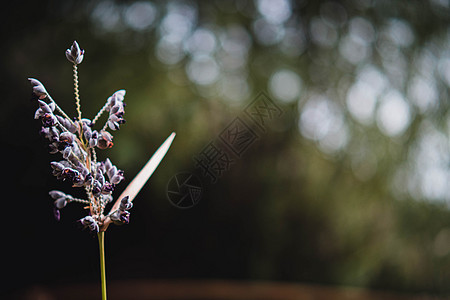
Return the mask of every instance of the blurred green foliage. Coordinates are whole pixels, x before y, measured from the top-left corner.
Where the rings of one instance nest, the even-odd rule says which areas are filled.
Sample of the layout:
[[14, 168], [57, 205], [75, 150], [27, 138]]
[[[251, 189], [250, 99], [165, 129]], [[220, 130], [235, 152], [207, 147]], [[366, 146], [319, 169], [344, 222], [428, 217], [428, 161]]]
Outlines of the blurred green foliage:
[[[57, 184], [46, 166], [50, 159], [37, 136], [38, 126], [32, 119], [35, 104], [29, 102], [27, 76], [41, 80], [58, 104], [73, 115], [75, 110], [72, 93], [70, 64], [65, 61], [64, 51], [75, 38], [86, 51], [85, 59], [79, 68], [82, 110], [86, 117], [92, 117], [114, 91], [126, 88], [126, 123], [115, 135], [115, 145], [107, 154], [118, 167], [125, 170], [128, 182], [153, 152], [172, 131], [177, 131], [177, 138], [162, 164], [136, 201], [130, 226], [112, 230], [106, 238], [110, 278], [156, 277], [204, 277], [296, 281], [439, 293], [450, 292], [450, 195], [448, 94], [450, 85], [450, 5], [448, 1], [268, 1], [100, 1], [42, 1], [14, 2], [2, 30], [2, 97], [8, 112], [2, 119], [4, 145], [16, 162], [10, 177], [15, 190], [28, 190], [19, 196], [20, 204], [36, 209], [44, 216], [28, 211], [17, 226], [32, 241], [46, 241], [39, 252], [28, 253], [62, 261], [49, 264], [60, 274], [30, 270], [28, 281], [81, 280], [78, 269], [83, 263], [96, 272], [95, 258], [79, 253], [94, 252], [95, 244], [81, 238], [70, 221], [56, 225], [50, 222], [51, 203], [45, 193]], [[198, 205], [188, 210], [178, 210], [166, 200], [166, 186], [171, 177], [181, 171], [198, 172], [193, 158], [231, 122], [261, 92], [265, 92], [285, 113], [268, 124], [266, 131], [214, 185], [203, 176], [204, 194]], [[77, 219], [76, 209], [69, 208], [63, 219]], [[29, 258], [21, 268], [43, 268]], [[52, 252], [68, 252], [73, 260], [72, 267], [66, 265], [65, 255]], [[29, 227], [40, 222], [49, 224], [33, 229]], [[10, 123], [20, 128], [10, 131]]]

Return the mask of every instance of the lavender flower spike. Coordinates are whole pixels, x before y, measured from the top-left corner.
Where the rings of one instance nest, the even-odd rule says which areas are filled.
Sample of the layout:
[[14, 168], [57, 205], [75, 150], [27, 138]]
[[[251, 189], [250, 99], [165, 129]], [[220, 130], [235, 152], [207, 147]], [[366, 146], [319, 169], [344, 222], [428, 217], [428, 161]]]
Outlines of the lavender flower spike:
[[[82, 117], [78, 80], [78, 66], [83, 60], [84, 52], [75, 40], [72, 45], [65, 53], [67, 58], [73, 65], [74, 98], [76, 107], [77, 117], [71, 118], [61, 109], [47, 92], [42, 83], [33, 78], [29, 78], [38, 107], [34, 114], [34, 118], [42, 122], [41, 134], [49, 143], [50, 153], [62, 156], [59, 160], [50, 163], [52, 173], [57, 179], [69, 184], [73, 188], [77, 188], [85, 191], [86, 199], [77, 198], [58, 190], [48, 192], [54, 203], [54, 215], [56, 219], [60, 220], [60, 210], [72, 202], [82, 204], [86, 214], [78, 221], [92, 233], [96, 233], [99, 240], [102, 299], [106, 300], [106, 284], [104, 242], [104, 234], [109, 225], [113, 223], [119, 225], [128, 224], [130, 219], [129, 211], [133, 206], [132, 201], [136, 195], [154, 171], [168, 150], [176, 134], [172, 133], [146, 164], [142, 170], [118, 198], [114, 203], [113, 191], [124, 180], [124, 172], [116, 167], [108, 158], [104, 161], [98, 161], [96, 153], [97, 149], [108, 149], [114, 146], [112, 135], [106, 129], [117, 130], [126, 122], [123, 117], [125, 112], [125, 106], [124, 102], [125, 90], [119, 90], [109, 97], [105, 104], [92, 120]], [[105, 111], [109, 113], [106, 123], [102, 128], [95, 129], [96, 122]], [[113, 205], [108, 214], [104, 212], [108, 205]]]

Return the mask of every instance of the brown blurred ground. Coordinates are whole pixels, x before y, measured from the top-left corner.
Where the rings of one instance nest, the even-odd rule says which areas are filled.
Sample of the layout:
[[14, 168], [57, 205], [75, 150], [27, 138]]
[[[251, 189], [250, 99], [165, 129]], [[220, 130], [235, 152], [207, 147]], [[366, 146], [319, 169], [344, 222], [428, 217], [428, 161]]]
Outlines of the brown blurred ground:
[[[263, 300], [340, 300], [373, 300], [377, 299], [394, 300], [403, 300], [412, 299], [416, 300], [439, 299], [450, 299], [450, 298], [427, 295], [413, 295], [346, 287], [337, 287], [302, 284], [294, 284], [267, 282], [245, 282], [210, 280], [176, 280], [172, 281], [160, 280], [130, 280], [128, 281], [114, 281], [109, 283], [108, 290], [108, 299], [151, 299], [155, 300], [178, 299], [188, 300], [203, 299]], [[19, 299], [28, 300], [83, 299], [100, 299], [100, 286], [93, 284], [78, 285], [36, 286], [31, 288], [18, 295]]]

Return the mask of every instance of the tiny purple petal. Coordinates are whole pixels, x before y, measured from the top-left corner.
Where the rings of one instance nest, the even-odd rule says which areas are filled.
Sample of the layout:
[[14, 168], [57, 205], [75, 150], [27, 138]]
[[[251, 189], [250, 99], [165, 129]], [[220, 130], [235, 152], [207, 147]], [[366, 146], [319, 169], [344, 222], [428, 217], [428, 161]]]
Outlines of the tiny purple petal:
[[55, 206], [53, 209], [54, 219], [55, 217], [56, 221], [60, 221], [60, 213], [59, 208], [58, 210]]

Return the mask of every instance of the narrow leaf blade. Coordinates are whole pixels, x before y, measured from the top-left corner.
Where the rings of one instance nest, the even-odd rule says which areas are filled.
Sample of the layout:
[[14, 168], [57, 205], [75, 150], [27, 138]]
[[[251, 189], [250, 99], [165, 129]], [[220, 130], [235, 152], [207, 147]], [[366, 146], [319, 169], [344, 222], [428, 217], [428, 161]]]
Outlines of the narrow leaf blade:
[[144, 166], [141, 170], [125, 189], [119, 197], [113, 207], [111, 211], [116, 210], [120, 204], [120, 200], [125, 196], [129, 196], [131, 202], [136, 196], [154, 172], [166, 154], [172, 143], [175, 137], [176, 133], [174, 131], [158, 149]]

